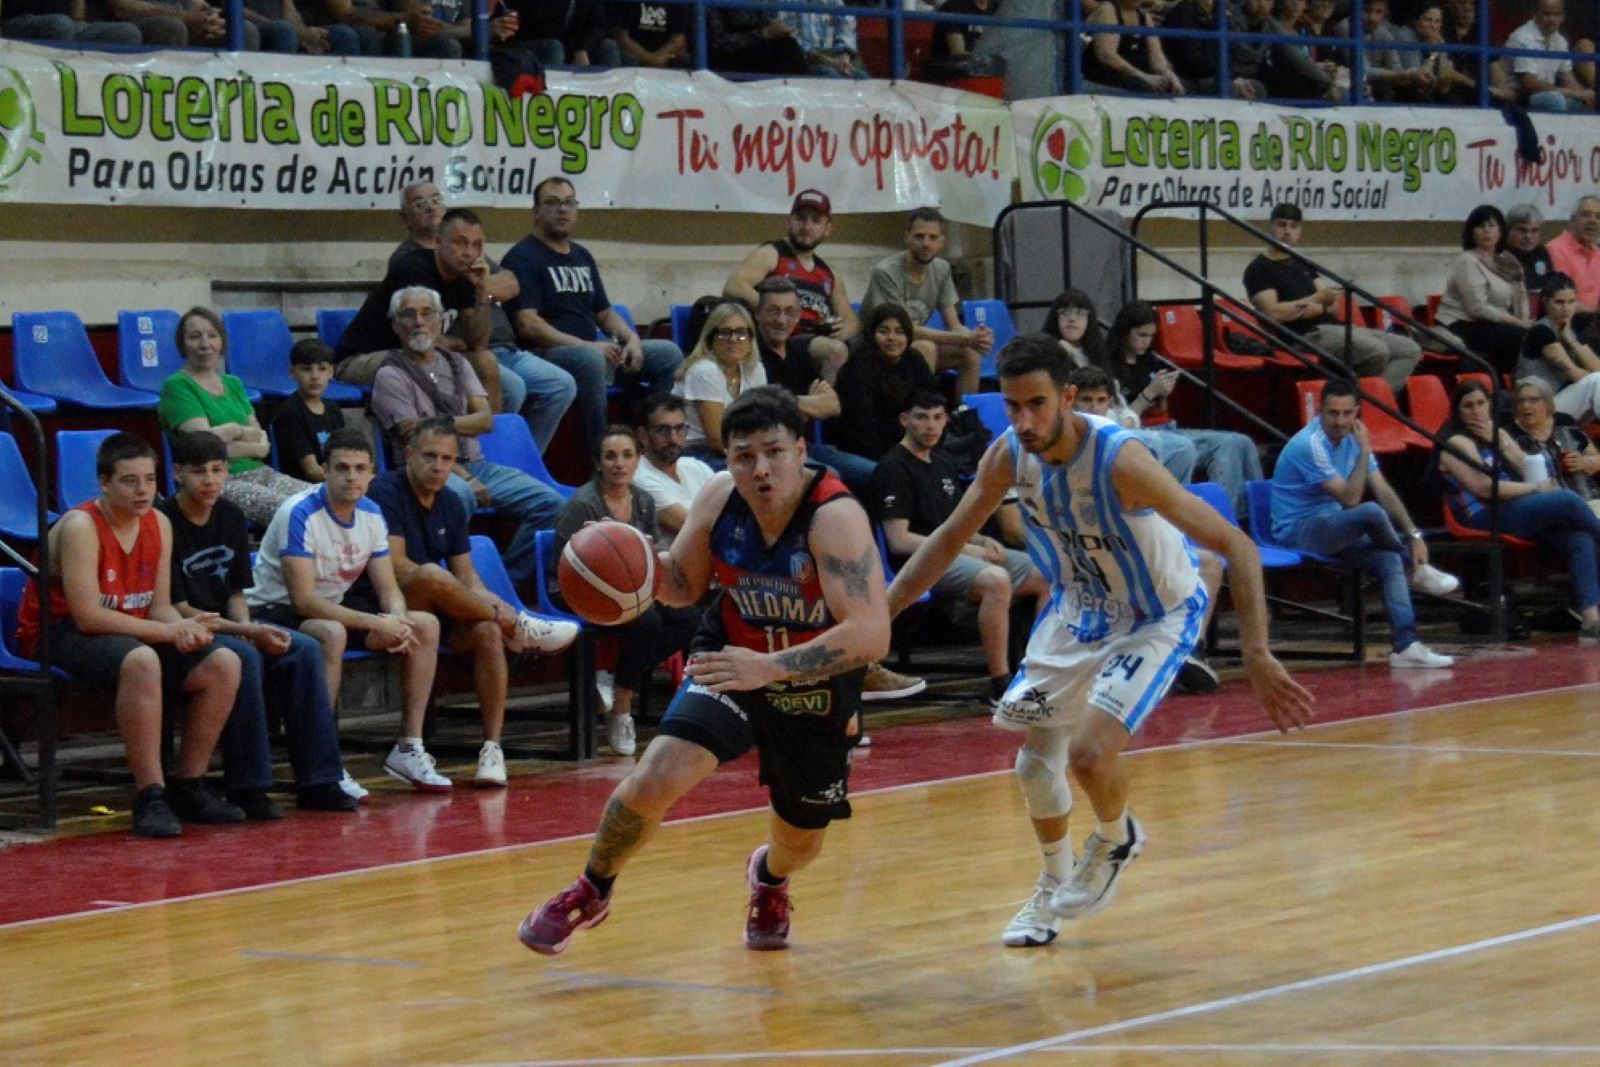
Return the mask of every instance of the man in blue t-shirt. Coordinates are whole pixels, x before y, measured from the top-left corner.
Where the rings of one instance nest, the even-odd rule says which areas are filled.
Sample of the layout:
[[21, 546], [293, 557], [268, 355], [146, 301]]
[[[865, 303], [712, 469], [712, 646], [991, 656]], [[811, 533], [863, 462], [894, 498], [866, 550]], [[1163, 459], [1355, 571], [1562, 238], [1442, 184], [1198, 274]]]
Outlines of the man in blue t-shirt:
[[609, 302], [595, 258], [572, 238], [579, 205], [573, 184], [563, 178], [547, 178], [534, 189], [534, 231], [513, 246], [502, 260], [502, 267], [515, 275], [520, 285], [513, 320], [518, 338], [536, 348], [543, 357], [570, 373], [578, 384], [577, 401], [585, 442], [596, 444], [606, 424], [606, 387], [617, 374], [646, 380], [657, 389], [666, 389], [684, 354], [668, 340], [643, 340]]
[[410, 607], [431, 612], [445, 620], [441, 644], [473, 657], [473, 677], [485, 737], [474, 782], [480, 786], [505, 786], [506, 774], [500, 739], [504, 721], [509, 677], [506, 653], [533, 650], [555, 652], [568, 647], [578, 634], [575, 623], [549, 620], [518, 609], [488, 590], [473, 564], [468, 528], [469, 516], [459, 497], [445, 489], [458, 459], [458, 441], [453, 419], [434, 417], [419, 421], [407, 441], [404, 466], [372, 481], [367, 497], [380, 508], [388, 530], [389, 552], [400, 589]]
[[[1360, 419], [1360, 394], [1354, 382], [1330, 379], [1323, 389], [1318, 416], [1288, 441], [1278, 458], [1273, 477], [1271, 520], [1274, 541], [1360, 564], [1377, 574], [1392, 633], [1392, 668], [1450, 667], [1454, 659], [1434, 653], [1417, 639], [1415, 617], [1406, 575], [1409, 564], [1411, 586], [1429, 594], [1445, 596], [1458, 590], [1460, 580], [1429, 565], [1426, 542], [1399, 498], [1383, 476], [1371, 451], [1367, 431]], [[1405, 540], [1395, 529], [1405, 530]]]

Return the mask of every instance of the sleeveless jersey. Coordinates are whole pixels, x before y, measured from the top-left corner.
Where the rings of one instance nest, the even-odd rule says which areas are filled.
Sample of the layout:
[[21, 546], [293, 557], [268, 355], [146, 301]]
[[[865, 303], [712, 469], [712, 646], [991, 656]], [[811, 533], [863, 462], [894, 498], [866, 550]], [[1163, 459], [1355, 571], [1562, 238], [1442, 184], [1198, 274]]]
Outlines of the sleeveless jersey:
[[811, 326], [832, 315], [831, 297], [835, 287], [835, 274], [822, 258], [813, 254], [813, 267], [807, 268], [797, 257], [797, 253], [786, 239], [772, 242], [778, 254], [778, 263], [767, 277], [787, 277], [796, 284], [801, 305], [801, 327]]
[[1052, 614], [1083, 642], [1098, 641], [1115, 631], [1125, 632], [1180, 608], [1198, 586], [1198, 559], [1186, 537], [1152, 509], [1126, 510], [1118, 499], [1112, 481], [1112, 466], [1119, 449], [1135, 437], [1107, 419], [1083, 414], [1088, 427], [1077, 452], [1066, 465], [1051, 465], [1023, 449], [1010, 428], [1002, 436], [1012, 455], [1015, 487], [1020, 498], [1029, 555], [1052, 585]]
[[696, 649], [707, 650], [729, 643], [760, 652], [778, 651], [807, 641], [836, 623], [824, 598], [816, 563], [809, 548], [809, 530], [818, 507], [850, 493], [833, 472], [807, 465], [811, 483], [794, 515], [777, 540], [769, 547], [748, 504], [737, 491], [732, 493], [711, 529], [712, 567], [722, 589], [718, 606], [706, 615], [707, 626], [696, 640]]
[[[140, 619], [147, 618], [153, 601], [161, 548], [159, 523], [153, 508], [141, 516], [138, 534], [131, 551], [125, 552], [96, 501], [89, 501], [75, 509], [88, 513], [94, 522], [99, 542], [97, 571], [100, 606]], [[17, 638], [20, 648], [30, 657], [36, 649], [42, 625], [37, 581], [29, 581], [19, 604]], [[51, 579], [48, 612], [51, 619], [70, 617], [70, 609], [61, 581], [59, 577]]]

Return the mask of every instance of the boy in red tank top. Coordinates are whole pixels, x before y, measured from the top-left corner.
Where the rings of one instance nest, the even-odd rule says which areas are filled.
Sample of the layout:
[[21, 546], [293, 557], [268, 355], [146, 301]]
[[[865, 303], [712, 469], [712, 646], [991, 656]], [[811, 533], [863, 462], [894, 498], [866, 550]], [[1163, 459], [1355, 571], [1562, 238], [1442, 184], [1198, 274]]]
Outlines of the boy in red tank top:
[[[167, 518], [152, 508], [156, 493], [156, 461], [153, 449], [135, 434], [117, 433], [101, 444], [95, 461], [102, 495], [64, 514], [48, 534], [50, 567], [48, 604], [41, 604], [38, 581], [30, 582], [19, 608], [17, 640], [25, 654], [35, 654], [43, 628], [50, 627], [56, 665], [69, 672], [77, 683], [114, 693], [116, 718], [136, 787], [132, 829], [141, 836], [169, 837], [181, 835], [180, 821], [217, 824], [243, 821], [245, 812], [207, 791], [200, 782], [232, 707], [239, 682], [241, 664], [233, 651], [212, 645], [211, 614], [185, 619], [170, 604], [171, 529]], [[160, 763], [163, 706], [187, 695], [190, 708], [170, 789]]]

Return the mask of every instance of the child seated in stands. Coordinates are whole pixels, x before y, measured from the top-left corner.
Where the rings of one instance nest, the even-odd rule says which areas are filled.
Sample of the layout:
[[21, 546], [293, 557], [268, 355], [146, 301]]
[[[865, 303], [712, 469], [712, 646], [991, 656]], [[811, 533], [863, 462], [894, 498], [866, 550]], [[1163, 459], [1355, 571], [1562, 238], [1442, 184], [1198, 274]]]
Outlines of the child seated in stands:
[[331, 348], [320, 340], [308, 338], [295, 343], [290, 353], [291, 373], [297, 383], [297, 392], [287, 399], [271, 424], [272, 439], [276, 443], [278, 468], [285, 474], [314, 483], [325, 482], [326, 443], [331, 434], [345, 426], [342, 409], [324, 400], [324, 393], [334, 372], [334, 357]]

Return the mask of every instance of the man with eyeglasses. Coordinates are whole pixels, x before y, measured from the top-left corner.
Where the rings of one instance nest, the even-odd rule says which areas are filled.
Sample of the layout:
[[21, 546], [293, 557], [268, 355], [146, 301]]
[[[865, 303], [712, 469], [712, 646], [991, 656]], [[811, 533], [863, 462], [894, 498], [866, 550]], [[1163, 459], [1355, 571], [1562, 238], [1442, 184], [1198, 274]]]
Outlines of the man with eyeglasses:
[[[493, 272], [483, 253], [484, 236], [480, 218], [469, 209], [457, 208], [445, 211], [439, 221], [437, 247], [431, 251], [419, 247], [390, 264], [383, 280], [369, 295], [335, 347], [337, 378], [353, 385], [372, 386], [378, 370], [392, 352], [404, 347], [390, 322], [391, 301], [403, 288], [422, 287], [438, 293], [448, 320], [437, 324], [441, 346], [464, 356], [484, 388], [492, 412], [503, 410], [499, 363], [487, 347], [489, 336], [489, 308], [495, 301], [508, 301], [517, 295], [517, 280], [509, 272]], [[456, 336], [443, 336], [457, 324]]]
[[[508, 314], [497, 300], [488, 305], [489, 327], [487, 349], [499, 363], [502, 401], [501, 411], [522, 414], [541, 453], [545, 451], [578, 390], [570, 373], [520, 348]], [[420, 250], [435, 251], [439, 246], [439, 224], [444, 211], [444, 199], [433, 182], [417, 182], [406, 187], [402, 194], [400, 213], [409, 237], [397, 247], [388, 264], [391, 271], [410, 254]], [[500, 273], [500, 268], [491, 256], [483, 256], [491, 275]], [[454, 323], [451, 332], [459, 334], [461, 321]]]
[[702, 461], [684, 454], [689, 430], [683, 398], [662, 391], [650, 396], [643, 405], [640, 437], [644, 452], [633, 478], [633, 484], [650, 496], [656, 507], [657, 521], [662, 531], [675, 536], [687, 518], [690, 505], [714, 472]]
[[[797, 397], [802, 412], [809, 420], [824, 420], [838, 416], [841, 408], [837, 394], [810, 357], [811, 344], [829, 340], [796, 333], [802, 316], [798, 288], [790, 278], [770, 276], [757, 286], [758, 301], [755, 314], [757, 345], [768, 382], [784, 386]], [[850, 489], [859, 495], [864, 494], [871, 481], [875, 465], [872, 460], [846, 452], [831, 445], [814, 443], [808, 447], [811, 458], [835, 470]]]
[[619, 375], [631, 381], [644, 380], [658, 387], [669, 383], [684, 354], [668, 340], [643, 340], [609, 302], [597, 262], [586, 248], [572, 239], [580, 205], [573, 185], [564, 178], [547, 178], [534, 188], [534, 230], [509, 250], [502, 265], [515, 275], [520, 287], [513, 317], [517, 338], [535, 347], [543, 358], [566, 371], [576, 381], [580, 423], [586, 447], [597, 443], [606, 423], [607, 385]]

